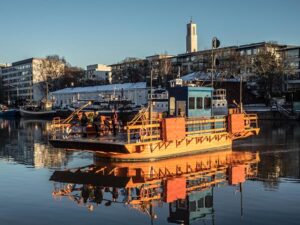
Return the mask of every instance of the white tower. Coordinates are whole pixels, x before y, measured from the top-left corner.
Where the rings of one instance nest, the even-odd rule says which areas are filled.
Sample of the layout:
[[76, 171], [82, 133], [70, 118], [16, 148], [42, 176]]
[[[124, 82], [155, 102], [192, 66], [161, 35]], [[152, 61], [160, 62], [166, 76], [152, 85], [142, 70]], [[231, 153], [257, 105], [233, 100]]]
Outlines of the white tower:
[[187, 53], [196, 52], [197, 50], [197, 26], [191, 19], [190, 23], [187, 24], [187, 28], [186, 43], [186, 51]]

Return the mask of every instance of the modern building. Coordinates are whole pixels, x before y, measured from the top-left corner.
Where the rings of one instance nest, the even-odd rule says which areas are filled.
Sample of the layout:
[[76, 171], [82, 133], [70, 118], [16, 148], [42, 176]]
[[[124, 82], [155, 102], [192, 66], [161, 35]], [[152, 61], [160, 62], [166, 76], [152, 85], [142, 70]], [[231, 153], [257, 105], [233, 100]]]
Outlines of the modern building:
[[[11, 66], [8, 66], [1, 69], [2, 86], [4, 90], [4, 98], [8, 105], [15, 103], [18, 101], [26, 102], [24, 101], [33, 102], [37, 102], [42, 100], [46, 95], [45, 87], [42, 85], [46, 78], [44, 77], [51, 77], [56, 71], [51, 74], [47, 74], [51, 71], [43, 67], [47, 65], [47, 60], [42, 58], [30, 58], [21, 61], [13, 62]], [[59, 64], [59, 68], [57, 70], [63, 69], [63, 64]]]
[[12, 66], [10, 64], [6, 63], [0, 63], [0, 75], [1, 73], [1, 69], [6, 68], [4, 67]]
[[112, 83], [117, 83], [136, 82], [140, 82], [145, 81], [145, 77], [146, 75], [149, 71], [149, 66], [146, 59], [131, 58], [127, 58], [122, 61], [122, 62], [110, 65], [112, 69]]
[[56, 91], [51, 93], [51, 97], [54, 101], [54, 105], [62, 107], [69, 106], [79, 101], [86, 101], [93, 100], [100, 101], [105, 99], [109, 99], [112, 96], [122, 99], [130, 100], [134, 105], [139, 106], [147, 104], [148, 90], [145, 82], [140, 82], [136, 83], [115, 84], [96, 86], [67, 88]]
[[112, 81], [112, 75], [111, 70], [113, 69], [109, 66], [102, 64], [94, 64], [92, 65], [88, 65], [87, 68], [86, 73], [86, 77], [84, 78], [91, 80], [102, 81], [107, 83], [111, 83]]
[[290, 92], [299, 91], [300, 89], [300, 46], [288, 46], [279, 50], [286, 64], [290, 69], [291, 71], [286, 75], [284, 85], [284, 89], [286, 92]]

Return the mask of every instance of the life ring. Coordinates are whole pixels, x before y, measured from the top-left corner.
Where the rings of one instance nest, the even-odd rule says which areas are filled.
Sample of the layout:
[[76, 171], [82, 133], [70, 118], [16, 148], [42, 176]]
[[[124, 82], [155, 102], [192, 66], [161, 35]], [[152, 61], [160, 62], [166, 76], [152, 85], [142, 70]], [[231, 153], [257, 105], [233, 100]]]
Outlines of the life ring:
[[245, 126], [249, 126], [250, 125], [250, 121], [251, 120], [247, 119], [245, 121]]
[[141, 128], [139, 132], [139, 135], [142, 136], [147, 136], [148, 133], [146, 128]]

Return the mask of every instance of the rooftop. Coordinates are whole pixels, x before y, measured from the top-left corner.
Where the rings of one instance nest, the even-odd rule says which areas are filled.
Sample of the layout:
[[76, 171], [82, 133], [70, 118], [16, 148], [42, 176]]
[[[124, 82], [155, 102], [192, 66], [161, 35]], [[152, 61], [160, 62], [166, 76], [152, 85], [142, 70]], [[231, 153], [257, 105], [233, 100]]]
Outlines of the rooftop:
[[65, 94], [80, 93], [99, 92], [108, 91], [119, 90], [123, 90], [142, 89], [146, 88], [146, 82], [140, 82], [136, 83], [132, 83], [114, 84], [106, 85], [94, 86], [82, 87], [66, 88], [51, 93], [53, 94]]

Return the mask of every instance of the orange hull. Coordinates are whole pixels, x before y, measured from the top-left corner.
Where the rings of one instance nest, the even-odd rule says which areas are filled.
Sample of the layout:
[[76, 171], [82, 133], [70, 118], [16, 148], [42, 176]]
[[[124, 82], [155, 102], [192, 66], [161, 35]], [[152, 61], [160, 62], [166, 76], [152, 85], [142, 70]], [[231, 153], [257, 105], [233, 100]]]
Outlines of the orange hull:
[[224, 133], [209, 134], [198, 136], [190, 136], [180, 140], [171, 141], [167, 142], [161, 141], [157, 141], [150, 143], [135, 143], [125, 144], [125, 148], [127, 149], [129, 153], [116, 153], [101, 151], [96, 152], [97, 156], [104, 158], [108, 158], [112, 160], [119, 161], [152, 161], [174, 157], [190, 155], [195, 154], [202, 152], [206, 152], [214, 150], [230, 149], [232, 145], [232, 139], [230, 138], [228, 133], [224, 132]]

